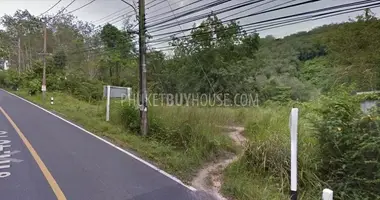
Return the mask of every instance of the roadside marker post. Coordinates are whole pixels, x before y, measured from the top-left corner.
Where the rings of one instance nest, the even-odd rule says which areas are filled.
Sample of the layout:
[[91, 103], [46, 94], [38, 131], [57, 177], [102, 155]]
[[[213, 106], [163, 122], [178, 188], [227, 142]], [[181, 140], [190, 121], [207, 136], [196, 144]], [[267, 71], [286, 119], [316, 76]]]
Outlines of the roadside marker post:
[[291, 144], [291, 184], [290, 199], [293, 200], [297, 200], [297, 144], [298, 140], [297, 136], [298, 122], [298, 108], [292, 108], [290, 115], [289, 124], [290, 128]]
[[333, 191], [329, 189], [328, 190], [327, 188], [323, 190], [322, 199], [323, 200], [333, 200]]
[[50, 102], [52, 106], [54, 103], [54, 97], [52, 97], [50, 98], [51, 102]]
[[109, 121], [110, 115], [109, 117], [110, 113], [110, 85], [107, 85], [107, 96], [106, 94], [107, 98], [106, 113], [106, 121]]

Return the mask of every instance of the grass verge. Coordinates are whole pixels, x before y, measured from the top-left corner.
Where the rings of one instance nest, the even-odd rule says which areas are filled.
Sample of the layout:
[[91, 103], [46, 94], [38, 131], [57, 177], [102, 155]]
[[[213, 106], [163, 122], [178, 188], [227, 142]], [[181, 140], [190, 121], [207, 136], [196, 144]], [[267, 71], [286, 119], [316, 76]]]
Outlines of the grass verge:
[[[111, 108], [110, 122], [105, 122], [105, 103], [101, 102], [94, 104], [82, 101], [63, 93], [47, 93], [47, 98], [44, 104], [42, 100], [41, 95], [31, 96], [24, 91], [18, 91], [14, 93], [44, 107], [98, 135], [122, 147], [137, 152], [140, 156], [153, 162], [159, 167], [183, 180], [184, 182], [189, 183], [192, 177], [203, 164], [213, 159], [225, 151], [235, 151], [236, 149], [231, 141], [221, 133], [221, 129], [216, 126], [234, 123], [241, 113], [235, 109], [184, 107], [151, 107], [150, 112], [150, 117], [160, 121], [160, 127], [164, 132], [176, 130], [182, 134], [185, 130], [187, 134], [194, 135], [198, 137], [191, 137], [191, 145], [180, 148], [166, 141], [154, 139], [150, 137], [142, 137], [132, 131], [126, 129], [123, 119], [120, 118], [120, 113], [124, 107], [118, 101], [112, 101]], [[54, 97], [54, 105], [50, 105], [50, 97]]]
[[[289, 190], [290, 148], [289, 115], [292, 106], [270, 106], [272, 107], [260, 108], [255, 109], [246, 122], [246, 127], [245, 136], [249, 139], [250, 143], [240, 159], [228, 167], [224, 172], [224, 184], [222, 188], [223, 193], [227, 196], [234, 197], [239, 200], [267, 199], [280, 200], [289, 198], [290, 191]], [[319, 199], [321, 190], [320, 180], [318, 179], [316, 165], [318, 157], [317, 150], [317, 140], [313, 135], [313, 130], [311, 125], [308, 121], [310, 113], [307, 112], [307, 107], [300, 105], [300, 111], [298, 137], [298, 149], [298, 154], [299, 199]]]

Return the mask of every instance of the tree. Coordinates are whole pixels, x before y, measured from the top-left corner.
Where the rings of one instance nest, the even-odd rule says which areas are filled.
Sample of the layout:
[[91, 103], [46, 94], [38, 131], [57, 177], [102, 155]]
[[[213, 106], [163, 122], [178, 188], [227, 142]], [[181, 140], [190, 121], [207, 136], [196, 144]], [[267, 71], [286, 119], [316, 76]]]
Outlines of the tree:
[[103, 72], [108, 69], [108, 77], [104, 73], [102, 79], [116, 85], [120, 85], [121, 83], [120, 75], [122, 70], [126, 69], [131, 67], [131, 62], [127, 59], [135, 59], [135, 55], [136, 49], [135, 51], [134, 45], [132, 41], [133, 37], [130, 33], [118, 29], [114, 26], [110, 24], [106, 24], [103, 28], [100, 34], [100, 37], [105, 47], [104, 55], [102, 59], [103, 64], [102, 69]]
[[59, 50], [58, 52], [53, 55], [54, 64], [55, 68], [56, 68], [62, 71], [66, 67], [67, 57], [64, 51], [63, 50]]
[[368, 8], [367, 7], [364, 11], [364, 14], [362, 15], [357, 16], [356, 19], [359, 22], [365, 22], [377, 20], [377, 18], [376, 18], [374, 13]]
[[379, 66], [380, 56], [380, 32], [378, 31], [380, 28], [380, 21], [370, 14], [370, 10], [365, 10], [365, 13], [357, 18], [359, 20], [336, 25], [335, 29], [326, 34], [324, 41], [327, 45], [330, 62], [334, 65], [338, 72], [336, 79], [338, 83], [343, 83], [356, 84], [358, 90], [372, 90], [377, 89], [380, 85], [380, 70]]
[[165, 62], [160, 67], [165, 68], [160, 71], [165, 81], [170, 80], [170, 82], [164, 85], [163, 89], [167, 92], [211, 93], [226, 93], [235, 94], [241, 92], [254, 91], [255, 71], [259, 66], [254, 58], [259, 45], [258, 44], [259, 38], [257, 34], [249, 35], [245, 34], [241, 27], [234, 21], [224, 24], [214, 15], [210, 15], [207, 19], [202, 22], [192, 30], [189, 37], [179, 38], [174, 38], [171, 43], [175, 48], [173, 58]]

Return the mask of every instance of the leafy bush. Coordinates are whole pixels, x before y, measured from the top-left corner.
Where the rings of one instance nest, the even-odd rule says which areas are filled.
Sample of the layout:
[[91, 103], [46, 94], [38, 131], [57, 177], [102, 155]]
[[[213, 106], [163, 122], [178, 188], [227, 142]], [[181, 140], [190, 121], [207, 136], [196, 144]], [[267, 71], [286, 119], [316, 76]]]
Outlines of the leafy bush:
[[[149, 122], [149, 138], [171, 145], [178, 148], [188, 148], [191, 140], [192, 132], [191, 126], [186, 121], [179, 126], [173, 127], [168, 127], [161, 121], [163, 120], [155, 111], [147, 113], [149, 114], [148, 118]], [[125, 103], [127, 104], [123, 104], [120, 114], [122, 122], [126, 128], [134, 132], [139, 133], [140, 131], [140, 123], [139, 112], [138, 108], [134, 105], [130, 103]]]
[[101, 81], [85, 79], [75, 75], [70, 74], [66, 78], [60, 77], [62, 81], [58, 87], [62, 89], [62, 91], [68, 92], [70, 94], [81, 100], [84, 100], [90, 102], [101, 100], [103, 96], [103, 84]]
[[62, 75], [50, 74], [52, 75], [47, 76], [46, 79], [47, 90], [52, 91], [65, 91], [66, 89], [63, 84], [64, 78]]
[[6, 87], [6, 79], [7, 73], [4, 71], [0, 71], [0, 87]]
[[133, 132], [137, 133], [140, 131], [139, 112], [138, 108], [131, 103], [130, 102], [126, 102], [128, 103], [123, 104], [119, 112], [120, 118], [120, 123], [122, 123], [126, 129], [130, 130]]
[[38, 92], [40, 91], [41, 85], [41, 81], [38, 79], [34, 79], [29, 81], [26, 83], [27, 89], [28, 87], [29, 93], [30, 95], [34, 95]]
[[22, 78], [19, 76], [17, 71], [12, 70], [8, 70], [8, 71], [4, 73], [6, 73], [5, 78], [3, 82], [4, 82], [4, 87], [6, 87], [14, 89], [19, 88], [22, 84]]
[[380, 129], [379, 130], [380, 121], [379, 114], [375, 112], [365, 117], [359, 110], [359, 105], [355, 98], [346, 97], [339, 97], [327, 100], [323, 107], [320, 111], [322, 118], [316, 125], [318, 129], [322, 163], [320, 169], [321, 178], [334, 190], [334, 198], [341, 199], [380, 199]]
[[[147, 138], [170, 146], [178, 150], [185, 151], [198, 151], [195, 153], [201, 159], [206, 158], [210, 155], [220, 153], [222, 148], [226, 148], [232, 151], [233, 149], [230, 140], [220, 133], [220, 129], [216, 128], [214, 124], [210, 123], [210, 120], [216, 120], [204, 115], [202, 109], [198, 108], [170, 107], [160, 106], [158, 107], [152, 107], [148, 113], [149, 127], [149, 134]], [[140, 132], [139, 110], [133, 103], [125, 103], [121, 108], [119, 116], [120, 116], [120, 122], [129, 130], [136, 133]]]

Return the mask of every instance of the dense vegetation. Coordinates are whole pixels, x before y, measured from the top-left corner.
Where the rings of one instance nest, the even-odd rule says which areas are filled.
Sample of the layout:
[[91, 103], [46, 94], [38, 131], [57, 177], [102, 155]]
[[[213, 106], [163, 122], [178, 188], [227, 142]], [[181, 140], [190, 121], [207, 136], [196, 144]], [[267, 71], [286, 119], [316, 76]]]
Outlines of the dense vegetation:
[[[278, 40], [270, 36], [261, 39], [258, 34], [247, 34], [235, 21], [225, 25], [215, 16], [211, 16], [203, 22], [186, 37], [168, 39], [173, 47], [173, 53], [168, 56], [161, 51], [148, 48], [148, 84], [151, 92], [170, 93], [228, 93], [232, 95], [239, 93], [258, 93], [262, 102], [269, 100], [286, 102], [290, 100], [307, 101], [321, 93], [325, 93], [335, 86], [343, 84], [355, 84], [357, 90], [374, 90], [378, 84], [379, 40], [378, 30], [380, 22], [366, 10], [366, 14], [346, 23], [326, 25], [307, 32], [300, 32]], [[100, 27], [76, 20], [72, 15], [60, 15], [54, 18], [47, 17], [48, 22], [47, 51], [53, 54], [48, 59], [48, 81], [47, 86], [50, 91], [65, 89], [55, 85], [62, 80], [67, 80], [67, 76], [73, 76], [69, 82], [77, 81], [82, 83], [90, 80], [105, 84], [110, 84], [138, 88], [137, 52], [135, 35], [128, 28], [128, 22], [125, 22], [127, 28], [120, 30], [110, 24]], [[27, 74], [27, 80], [36, 83], [41, 79], [41, 56], [37, 54], [42, 52], [43, 43], [41, 20], [26, 11], [18, 11], [12, 16], [5, 15], [2, 19], [2, 24], [7, 29], [0, 31], [0, 41], [1, 57], [10, 60], [12, 70], [19, 71], [20, 76]], [[21, 42], [20, 66], [18, 63], [17, 43], [19, 35]], [[87, 99], [95, 98], [87, 91]], [[22, 84], [17, 81], [9, 84]], [[155, 43], [148, 42], [148, 47]], [[92, 81], [87, 85], [93, 85]]]
[[[299, 107], [301, 113], [299, 155], [301, 199], [319, 199], [321, 190], [325, 187], [333, 188], [336, 199], [379, 199], [380, 175], [379, 112], [374, 112], [365, 117], [358, 109], [359, 102], [348, 93], [355, 91], [377, 90], [380, 83], [380, 21], [367, 9], [364, 14], [345, 23], [325, 25], [307, 32], [301, 32], [279, 39], [270, 36], [262, 37], [257, 34], [246, 34], [237, 22], [223, 23], [215, 16], [211, 16], [194, 29], [189, 36], [169, 39], [174, 51], [169, 56], [161, 51], [149, 48], [147, 59], [149, 92], [170, 94], [181, 93], [215, 94], [227, 93], [232, 95], [246, 93], [258, 94], [261, 108], [242, 108], [152, 107], [150, 113], [150, 135], [146, 138], [135, 136], [139, 129], [137, 108], [130, 105], [119, 106], [113, 114], [112, 121], [117, 128], [103, 121], [104, 110], [98, 108], [102, 103], [102, 85], [107, 84], [132, 87], [137, 92], [138, 80], [136, 42], [127, 20], [122, 31], [111, 24], [99, 27], [77, 20], [71, 15], [60, 15], [54, 18], [48, 17], [48, 29], [47, 51], [53, 54], [47, 57], [47, 90], [63, 99], [76, 103], [68, 104], [63, 100], [54, 108], [63, 114], [86, 125], [100, 134], [137, 150], [144, 155], [158, 162], [171, 171], [187, 179], [205, 162], [227, 151], [237, 151], [230, 141], [220, 133], [219, 124], [244, 124], [246, 128], [245, 136], [251, 140], [239, 160], [226, 169], [223, 192], [238, 199], [285, 199], [289, 192], [289, 151], [288, 114], [291, 106]], [[37, 94], [41, 91], [42, 61], [40, 54], [43, 46], [41, 20], [26, 11], [18, 11], [12, 16], [3, 16], [2, 23], [6, 30], [0, 30], [0, 57], [10, 60], [11, 70], [0, 73], [0, 87], [13, 89], [18, 88], [29, 93], [31, 99], [41, 103]], [[17, 43], [19, 37], [21, 41], [20, 63], [18, 63]]]

